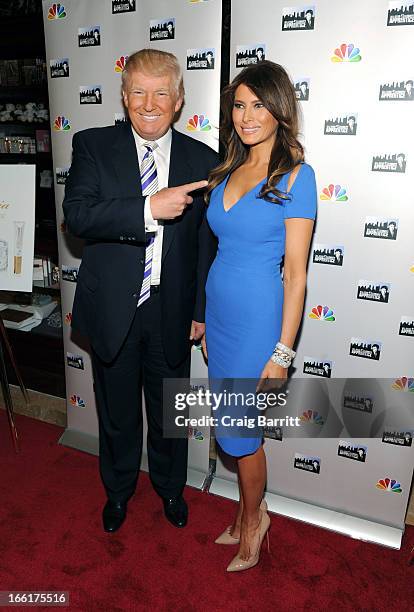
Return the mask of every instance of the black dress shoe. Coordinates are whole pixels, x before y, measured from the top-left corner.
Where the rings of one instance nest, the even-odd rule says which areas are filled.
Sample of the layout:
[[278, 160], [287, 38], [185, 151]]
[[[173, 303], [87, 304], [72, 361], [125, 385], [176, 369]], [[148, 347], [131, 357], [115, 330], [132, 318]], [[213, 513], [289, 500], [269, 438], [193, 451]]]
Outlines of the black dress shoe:
[[176, 527], [185, 527], [187, 523], [188, 515], [188, 508], [186, 503], [182, 496], [178, 496], [180, 497], [163, 498], [164, 510], [165, 515], [168, 520]]
[[104, 530], [107, 532], [116, 532], [120, 528], [124, 521], [126, 517], [127, 509], [127, 502], [117, 502], [108, 500], [104, 507], [102, 515]]

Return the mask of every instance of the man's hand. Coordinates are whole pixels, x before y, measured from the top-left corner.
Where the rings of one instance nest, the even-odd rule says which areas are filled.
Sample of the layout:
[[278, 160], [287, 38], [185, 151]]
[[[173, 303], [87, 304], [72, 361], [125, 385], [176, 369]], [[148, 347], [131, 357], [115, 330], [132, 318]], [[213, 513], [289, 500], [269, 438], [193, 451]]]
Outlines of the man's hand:
[[150, 206], [153, 219], [160, 220], [174, 219], [181, 216], [186, 206], [192, 203], [193, 199], [188, 193], [200, 189], [205, 188], [208, 183], [207, 179], [171, 188], [164, 188], [159, 191], [150, 198]]
[[194, 321], [192, 321], [190, 336], [190, 340], [195, 340], [195, 341], [199, 340], [204, 336], [205, 332], [205, 323], [201, 323]]

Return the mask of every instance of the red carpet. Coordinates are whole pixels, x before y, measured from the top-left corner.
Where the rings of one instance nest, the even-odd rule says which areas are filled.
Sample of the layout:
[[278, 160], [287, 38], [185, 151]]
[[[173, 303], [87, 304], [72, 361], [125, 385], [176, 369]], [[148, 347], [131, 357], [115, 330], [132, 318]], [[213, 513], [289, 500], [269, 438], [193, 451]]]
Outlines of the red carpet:
[[100, 514], [105, 500], [98, 474], [97, 458], [57, 445], [60, 428], [23, 417], [16, 417], [22, 443], [21, 455], [14, 455], [4, 410], [0, 410], [0, 590], [64, 590], [70, 592], [70, 611], [176, 610], [181, 611], [312, 611], [339, 610], [368, 611], [413, 609], [414, 566], [406, 566], [409, 552], [414, 543], [414, 527], [407, 527], [401, 551], [395, 551], [355, 540], [274, 515], [270, 532], [271, 554], [263, 547], [260, 565], [244, 573], [227, 575], [224, 570], [237, 548], [215, 546], [214, 539], [230, 521], [234, 508], [233, 502], [188, 488], [185, 493], [190, 509], [189, 526], [182, 531], [170, 526], [163, 517], [161, 504], [144, 473], [140, 476], [138, 492], [130, 503], [127, 521], [118, 534], [110, 535], [102, 532]]

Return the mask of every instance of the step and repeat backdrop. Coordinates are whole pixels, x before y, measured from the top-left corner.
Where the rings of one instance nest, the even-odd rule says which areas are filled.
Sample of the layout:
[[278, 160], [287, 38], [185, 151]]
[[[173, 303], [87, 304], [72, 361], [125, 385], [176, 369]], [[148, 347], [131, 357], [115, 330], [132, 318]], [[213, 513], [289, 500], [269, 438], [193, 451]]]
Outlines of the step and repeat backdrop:
[[[297, 399], [296, 411], [301, 415], [303, 438], [291, 438], [283, 428], [267, 429], [265, 447], [268, 460], [268, 491], [327, 507], [402, 529], [410, 490], [413, 469], [414, 361], [414, 252], [411, 233], [414, 217], [412, 185], [414, 177], [414, 146], [410, 130], [414, 101], [412, 46], [414, 27], [414, 2], [320, 0], [313, 4], [288, 6], [286, 0], [256, 0], [255, 4], [233, 0], [230, 55], [231, 77], [246, 66], [268, 58], [283, 65], [291, 76], [303, 114], [302, 136], [308, 161], [316, 171], [319, 199], [318, 216], [310, 258], [308, 288], [303, 322], [297, 350], [294, 377], [316, 382]], [[68, 393], [68, 429], [98, 435], [90, 363], [87, 349], [75, 342], [70, 331], [71, 310], [82, 246], [66, 234], [62, 212], [65, 179], [71, 163], [71, 135], [78, 130], [124, 121], [119, 79], [127, 56], [141, 47], [152, 46], [176, 53], [184, 69], [187, 102], [176, 128], [218, 149], [221, 29], [221, 0], [71, 0], [58, 4], [43, 1], [49, 80], [59, 242]], [[190, 429], [190, 466], [207, 473], [210, 430]], [[234, 465], [218, 456], [217, 478], [235, 481]], [[194, 350], [191, 370], [193, 378], [205, 378], [208, 374], [200, 353]]]
[[[231, 77], [244, 67], [268, 59], [283, 65], [292, 79], [303, 115], [302, 135], [308, 163], [315, 169], [319, 197], [317, 222], [310, 257], [307, 295], [303, 323], [295, 361], [294, 377], [309, 381], [298, 396], [297, 412], [302, 420], [302, 438], [291, 439], [283, 429], [267, 431], [268, 490], [402, 529], [413, 474], [414, 360], [414, 252], [411, 229], [414, 222], [414, 198], [411, 188], [414, 178], [414, 145], [411, 130], [414, 103], [412, 42], [414, 31], [414, 2], [374, 0], [344, 2], [323, 0], [309, 4], [290, 4], [284, 0], [256, 0], [253, 11], [248, 3], [232, 0]], [[218, 460], [217, 476], [235, 480], [234, 466], [223, 457]]]
[[[72, 136], [76, 132], [87, 128], [114, 124], [126, 120], [121, 97], [121, 74], [128, 56], [140, 48], [151, 47], [171, 52], [177, 56], [183, 69], [186, 94], [184, 107], [176, 128], [218, 150], [219, 99], [221, 59], [221, 0], [138, 0], [69, 0], [62, 3], [43, 2], [48, 74], [56, 198], [61, 276], [62, 312], [64, 323], [68, 425], [68, 430], [98, 436], [98, 431], [90, 357], [87, 349], [72, 336], [70, 325], [73, 300], [83, 246], [66, 233], [62, 208], [66, 178], [71, 164]], [[209, 431], [202, 436], [199, 432], [190, 430], [190, 463], [196, 469], [208, 471]]]

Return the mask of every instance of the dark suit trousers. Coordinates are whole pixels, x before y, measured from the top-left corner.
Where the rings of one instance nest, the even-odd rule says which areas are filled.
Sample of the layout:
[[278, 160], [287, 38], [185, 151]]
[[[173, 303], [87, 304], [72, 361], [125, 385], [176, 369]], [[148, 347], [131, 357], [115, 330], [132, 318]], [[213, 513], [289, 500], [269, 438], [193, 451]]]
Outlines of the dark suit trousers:
[[108, 498], [115, 501], [127, 501], [135, 492], [141, 458], [143, 428], [142, 405], [142, 387], [144, 392], [148, 425], [148, 458], [150, 478], [157, 493], [162, 497], [180, 496], [186, 481], [188, 439], [164, 439], [162, 423], [163, 417], [162, 394], [163, 378], [173, 378], [190, 377], [190, 356], [178, 368], [171, 368], [165, 360], [161, 338], [160, 301], [159, 294], [154, 294], [137, 309], [127, 337], [117, 357], [109, 364], [104, 362], [93, 352], [92, 359], [99, 422], [100, 472]]

